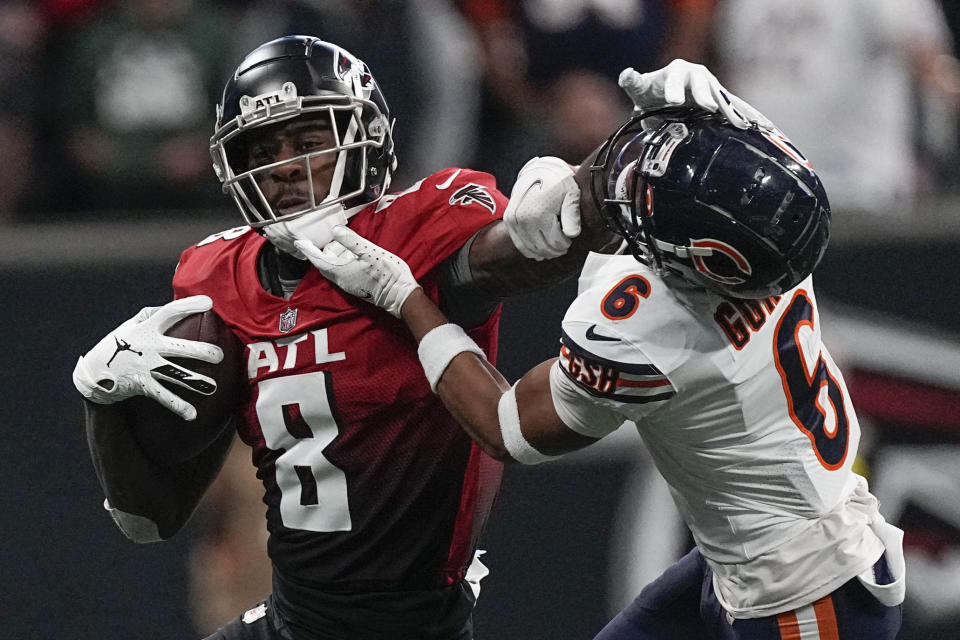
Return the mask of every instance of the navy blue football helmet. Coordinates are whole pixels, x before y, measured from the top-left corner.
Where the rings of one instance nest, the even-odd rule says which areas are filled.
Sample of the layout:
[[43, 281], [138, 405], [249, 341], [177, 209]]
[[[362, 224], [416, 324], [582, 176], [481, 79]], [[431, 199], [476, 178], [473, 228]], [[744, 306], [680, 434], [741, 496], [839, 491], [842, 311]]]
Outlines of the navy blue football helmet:
[[759, 298], [778, 295], [796, 286], [815, 269], [827, 247], [831, 215], [826, 193], [815, 171], [799, 150], [778, 129], [755, 125], [746, 130], [736, 129], [719, 116], [689, 109], [668, 108], [636, 114], [607, 140], [591, 169], [591, 193], [607, 224], [624, 239], [633, 257], [662, 273], [676, 273], [688, 281], [734, 298]]
[[[389, 110], [380, 89], [364, 62], [338, 46], [310, 36], [286, 36], [261, 45], [246, 56], [225, 86], [210, 147], [214, 168], [225, 192], [231, 195], [248, 224], [256, 229], [279, 221], [296, 219], [310, 212], [350, 209], [375, 201], [388, 189], [396, 161]], [[301, 117], [314, 118], [333, 130], [335, 142], [332, 148], [302, 154], [290, 159], [254, 167], [247, 165], [247, 145], [251, 131]], [[267, 200], [259, 184], [272, 172], [285, 167], [303, 171], [310, 186], [307, 201], [293, 211], [277, 211]], [[326, 195], [314, 193], [312, 172], [317, 158], [324, 154], [336, 154], [329, 191]]]

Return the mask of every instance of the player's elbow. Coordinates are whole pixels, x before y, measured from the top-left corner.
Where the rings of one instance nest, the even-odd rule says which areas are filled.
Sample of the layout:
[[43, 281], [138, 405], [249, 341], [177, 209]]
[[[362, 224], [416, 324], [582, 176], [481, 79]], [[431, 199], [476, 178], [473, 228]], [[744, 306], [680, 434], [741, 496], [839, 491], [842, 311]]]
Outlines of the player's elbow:
[[115, 524], [127, 539], [136, 544], [146, 544], [165, 541], [170, 539], [183, 528], [192, 512], [181, 513], [178, 509], [143, 509], [141, 513], [134, 513], [113, 507], [106, 499], [103, 506], [109, 513]]
[[481, 421], [469, 420], [460, 415], [458, 421], [463, 429], [483, 452], [496, 461], [507, 462], [512, 460], [499, 433], [499, 425], [494, 421], [489, 420]]
[[498, 442], [490, 442], [478, 443], [481, 449], [489, 456], [495, 460], [505, 463], [514, 461], [501, 440]]
[[114, 522], [127, 539], [137, 544], [145, 544], [160, 542], [169, 538], [173, 534], [161, 535], [161, 526], [168, 523], [158, 523], [150, 517], [131, 513], [112, 507], [105, 501], [104, 507], [110, 514]]

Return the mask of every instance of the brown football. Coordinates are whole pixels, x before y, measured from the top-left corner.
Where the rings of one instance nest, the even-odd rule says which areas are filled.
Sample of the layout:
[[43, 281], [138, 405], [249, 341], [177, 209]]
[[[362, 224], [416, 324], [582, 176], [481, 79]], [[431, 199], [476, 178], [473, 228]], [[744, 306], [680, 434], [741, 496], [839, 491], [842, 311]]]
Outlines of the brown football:
[[225, 430], [233, 426], [233, 415], [238, 407], [242, 390], [241, 377], [242, 373], [241, 364], [242, 350], [240, 342], [218, 315], [212, 310], [186, 317], [166, 331], [164, 335], [216, 344], [223, 350], [224, 359], [216, 364], [188, 358], [170, 358], [170, 361], [198, 374], [206, 375], [216, 381], [217, 389], [208, 395], [165, 381], [160, 383], [196, 408], [198, 414], [194, 420], [186, 421], [151, 398], [137, 396], [124, 401], [127, 418], [136, 439], [146, 455], [158, 463], [166, 465], [179, 463], [194, 457], [214, 442]]

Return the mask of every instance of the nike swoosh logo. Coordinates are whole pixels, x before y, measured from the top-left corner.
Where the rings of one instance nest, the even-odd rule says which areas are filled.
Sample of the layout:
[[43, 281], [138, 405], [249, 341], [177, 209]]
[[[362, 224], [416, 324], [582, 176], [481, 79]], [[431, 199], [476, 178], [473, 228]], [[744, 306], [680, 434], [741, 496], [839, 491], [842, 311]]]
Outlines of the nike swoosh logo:
[[534, 187], [540, 187], [541, 191], [543, 182], [542, 179], [537, 179], [532, 183], [531, 183], [520, 197], [521, 201], [529, 194]]
[[440, 184], [435, 185], [437, 190], [444, 190], [450, 187], [454, 181], [461, 171], [461, 169], [456, 169], [458, 170], [447, 179], [447, 180]]
[[616, 337], [602, 335], [595, 332], [596, 324], [594, 324], [587, 329], [586, 334], [587, 339], [597, 341], [621, 341], [621, 339]]

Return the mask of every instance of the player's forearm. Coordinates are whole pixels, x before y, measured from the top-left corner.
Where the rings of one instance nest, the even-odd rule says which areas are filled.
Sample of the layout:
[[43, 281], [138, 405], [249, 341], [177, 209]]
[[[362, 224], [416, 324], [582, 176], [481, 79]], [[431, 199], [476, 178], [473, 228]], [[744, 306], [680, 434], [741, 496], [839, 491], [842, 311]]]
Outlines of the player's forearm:
[[578, 272], [590, 248], [581, 243], [574, 244], [565, 255], [548, 260], [537, 261], [524, 257], [514, 245], [503, 222], [499, 222], [482, 231], [472, 246], [470, 254], [470, 266], [473, 282], [483, 291], [494, 298], [501, 299], [534, 291], [564, 280]]
[[485, 359], [465, 351], [453, 359], [437, 385], [437, 393], [465, 431], [491, 457], [504, 462], [512, 460], [505, 449], [499, 424], [498, 407], [502, 395], [511, 387], [496, 368]]
[[[452, 359], [440, 379], [435, 389], [449, 411], [468, 434], [488, 455], [499, 460], [509, 460], [503, 442], [499, 427], [498, 406], [501, 396], [510, 386], [497, 369], [485, 359], [470, 352], [462, 352]], [[422, 290], [418, 289], [408, 297], [401, 311], [401, 316], [418, 342], [431, 330], [447, 323], [447, 319]]]
[[577, 182], [581, 185], [580, 192], [579, 213], [581, 228], [579, 236], [575, 237], [564, 255], [552, 259], [536, 260], [526, 258], [516, 247], [508, 232], [504, 222], [493, 223], [479, 233], [470, 250], [470, 269], [473, 282], [489, 295], [501, 299], [543, 288], [561, 281], [578, 273], [588, 253], [592, 251], [606, 253], [613, 252], [620, 244], [620, 238], [607, 228], [595, 206], [588, 188], [582, 185], [590, 185], [590, 168], [596, 156], [596, 151], [576, 168]]
[[194, 459], [174, 466], [164, 467], [152, 461], [143, 451], [130, 430], [122, 403], [110, 405], [96, 404], [84, 399], [88, 445], [94, 468], [110, 506], [121, 511], [148, 519], [156, 525], [160, 539], [166, 539], [174, 535], [189, 518], [206, 488], [221, 466], [232, 437], [229, 432]]

